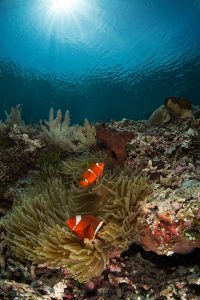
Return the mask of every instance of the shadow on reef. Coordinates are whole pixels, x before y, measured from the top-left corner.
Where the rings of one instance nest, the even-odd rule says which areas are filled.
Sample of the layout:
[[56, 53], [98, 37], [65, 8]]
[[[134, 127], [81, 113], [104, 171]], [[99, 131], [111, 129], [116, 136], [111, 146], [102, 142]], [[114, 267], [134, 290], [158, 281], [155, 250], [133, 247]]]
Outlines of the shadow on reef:
[[169, 268], [173, 267], [182, 266], [188, 267], [196, 265], [200, 266], [200, 249], [195, 249], [192, 253], [186, 254], [178, 254], [174, 253], [173, 255], [169, 256], [163, 255], [159, 255], [151, 251], [145, 251], [141, 246], [133, 244], [134, 245], [131, 245], [127, 251], [123, 252], [121, 256], [124, 257], [128, 256], [129, 257], [133, 257], [138, 253], [140, 253], [142, 257], [155, 265], [155, 267], [160, 268]]

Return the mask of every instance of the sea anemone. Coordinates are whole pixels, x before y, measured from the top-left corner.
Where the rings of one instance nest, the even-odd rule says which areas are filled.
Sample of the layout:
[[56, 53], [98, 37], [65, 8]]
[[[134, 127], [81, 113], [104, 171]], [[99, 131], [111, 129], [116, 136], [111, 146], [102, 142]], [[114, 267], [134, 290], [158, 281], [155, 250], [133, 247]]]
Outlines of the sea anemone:
[[[105, 267], [111, 254], [115, 252], [116, 249], [121, 252], [125, 251], [136, 239], [139, 229], [137, 222], [142, 210], [141, 206], [146, 196], [149, 192], [149, 186], [147, 182], [147, 178], [139, 176], [127, 170], [123, 171], [118, 168], [111, 170], [106, 170], [104, 176], [98, 180], [91, 187], [83, 188], [79, 187], [76, 181], [78, 174], [73, 177], [69, 170], [66, 175], [62, 172], [54, 172], [54, 176], [52, 179], [50, 175], [45, 178], [44, 174], [23, 192], [10, 214], [4, 220], [5, 227], [7, 232], [7, 239], [15, 255], [22, 259], [32, 260], [35, 263], [45, 263], [50, 267], [58, 268], [62, 267], [67, 268], [72, 275], [80, 281], [88, 281], [93, 277], [101, 274]], [[81, 240], [75, 236], [65, 224], [66, 220], [75, 214], [80, 214], [84, 215], [89, 213], [97, 216], [104, 221], [104, 225], [94, 240]], [[73, 166], [71, 171], [76, 169], [76, 162], [80, 165], [80, 161], [76, 160], [67, 164]]]

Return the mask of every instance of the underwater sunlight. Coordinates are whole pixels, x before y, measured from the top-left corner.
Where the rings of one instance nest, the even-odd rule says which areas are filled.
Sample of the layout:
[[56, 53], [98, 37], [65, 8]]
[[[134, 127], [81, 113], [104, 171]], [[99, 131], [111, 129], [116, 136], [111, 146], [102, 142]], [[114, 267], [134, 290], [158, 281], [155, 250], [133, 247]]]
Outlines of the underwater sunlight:
[[0, 299], [64, 300], [127, 299], [169, 300], [174, 299], [200, 300], [200, 94], [199, 82], [200, 74], [200, 0], [0, 0]]
[[59, 18], [61, 15], [65, 15], [74, 14], [78, 10], [82, 10], [83, 8], [83, 2], [85, 1], [75, 0], [50, 0], [50, 3], [47, 3], [48, 7], [49, 5], [48, 11], [50, 14], [51, 15], [57, 15]]
[[[67, 45], [70, 47], [76, 46], [81, 46], [91, 47], [88, 42], [88, 38], [95, 39], [96, 31], [100, 27], [102, 27], [102, 23], [99, 21], [97, 16], [98, 12], [98, 5], [89, 0], [45, 0], [43, 3], [36, 1], [33, 6], [33, 10], [35, 11], [34, 16], [32, 23], [32, 26], [36, 26], [36, 31], [38, 31], [38, 34], [43, 36], [44, 47], [51, 48], [51, 46], [56, 47], [56, 58], [60, 55], [62, 51], [62, 47]], [[68, 51], [66, 50], [66, 56]], [[57, 65], [60, 65], [59, 61]]]

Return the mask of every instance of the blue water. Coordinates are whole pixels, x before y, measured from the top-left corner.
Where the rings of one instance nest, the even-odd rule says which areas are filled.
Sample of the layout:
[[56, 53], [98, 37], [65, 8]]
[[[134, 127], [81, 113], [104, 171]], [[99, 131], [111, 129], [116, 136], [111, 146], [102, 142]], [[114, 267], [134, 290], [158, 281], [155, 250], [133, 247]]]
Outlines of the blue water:
[[[127, 118], [140, 119], [163, 103], [165, 98], [172, 95], [189, 97], [195, 105], [200, 105], [200, 0], [77, 0], [78, 5], [74, 8], [59, 11], [53, 8], [52, 0], [0, 0], [0, 118], [2, 118], [4, 110], [18, 103], [23, 103], [23, 112], [26, 120], [35, 120], [47, 118], [49, 109], [52, 105], [56, 109], [70, 110], [73, 123], [82, 121], [86, 116], [91, 121]], [[75, 0], [64, 0], [67, 2]]]

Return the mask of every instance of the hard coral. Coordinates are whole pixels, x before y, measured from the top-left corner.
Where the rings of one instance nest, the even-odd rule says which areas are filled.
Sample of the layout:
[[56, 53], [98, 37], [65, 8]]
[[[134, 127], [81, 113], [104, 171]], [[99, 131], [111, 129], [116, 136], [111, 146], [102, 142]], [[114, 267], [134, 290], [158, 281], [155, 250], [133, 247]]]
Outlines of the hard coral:
[[150, 196], [146, 198], [147, 203], [145, 208], [146, 212], [146, 218], [143, 223], [143, 234], [140, 239], [140, 243], [147, 249], [163, 255], [164, 254], [169, 255], [176, 253], [186, 254], [194, 250], [195, 247], [200, 248], [200, 238], [198, 226], [196, 226], [198, 218], [199, 208], [199, 202], [198, 198], [199, 188], [199, 181], [192, 181], [190, 182], [184, 183], [182, 187], [173, 192], [169, 189], [159, 189], [158, 191], [154, 190]]
[[165, 101], [165, 105], [171, 112], [175, 113], [175, 114], [180, 116], [180, 118], [184, 118], [191, 117], [192, 115], [192, 113], [191, 108], [192, 104], [190, 100], [186, 98], [179, 98], [172, 96], [173, 97], [168, 97]]
[[97, 146], [102, 150], [106, 151], [107, 154], [114, 159], [120, 164], [124, 164], [123, 163], [127, 157], [126, 146], [131, 140], [133, 138], [133, 134], [131, 132], [123, 133], [118, 132], [114, 132], [107, 128], [106, 127], [105, 125], [101, 125], [97, 130], [96, 136], [97, 142]]
[[[81, 281], [87, 281], [101, 273], [105, 267], [108, 260], [115, 253], [119, 253], [128, 249], [129, 245], [135, 241], [138, 233], [137, 220], [142, 210], [140, 209], [141, 205], [149, 191], [147, 179], [127, 172], [121, 172], [117, 169], [112, 171], [105, 171], [103, 178], [97, 181], [95, 185], [82, 190], [73, 180], [73, 176], [67, 172], [67, 177], [70, 183], [65, 184], [66, 178], [62, 172], [61, 176], [45, 179], [41, 178], [37, 181], [22, 194], [18, 203], [14, 206], [13, 210], [4, 222], [8, 237], [8, 239], [13, 251], [19, 258], [31, 260], [37, 263], [45, 263], [50, 267], [58, 268], [63, 267], [67, 268], [74, 277]], [[88, 214], [88, 212], [94, 215], [98, 215], [104, 222], [103, 228], [99, 231], [99, 235], [93, 240], [87, 240], [81, 241], [69, 230], [65, 224], [66, 219], [75, 214]], [[80, 168], [80, 161], [77, 162]]]

